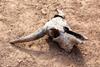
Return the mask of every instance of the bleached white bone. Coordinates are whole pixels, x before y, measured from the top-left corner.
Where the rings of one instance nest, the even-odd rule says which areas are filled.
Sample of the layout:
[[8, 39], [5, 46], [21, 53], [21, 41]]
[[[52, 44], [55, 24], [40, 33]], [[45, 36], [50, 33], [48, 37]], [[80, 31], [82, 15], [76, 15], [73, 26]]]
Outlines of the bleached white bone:
[[[48, 35], [48, 36], [52, 34], [48, 31], [53, 28], [54, 29], [58, 30], [60, 34], [57, 38], [53, 38], [53, 40], [59, 43], [61, 47], [65, 49], [70, 49], [68, 50], [72, 49], [73, 45], [75, 45], [77, 43], [78, 44], [83, 43], [83, 40], [80, 39], [76, 37], [75, 36], [68, 33], [67, 32], [65, 33], [64, 27], [67, 27], [71, 32], [72, 30], [69, 25], [68, 25], [66, 20], [63, 18], [61, 17], [64, 17], [64, 14], [61, 10], [57, 9], [58, 15], [60, 16], [52, 18], [51, 20], [47, 22], [44, 26], [35, 32], [29, 35], [21, 37], [18, 39], [16, 39], [10, 42], [12, 44], [16, 43], [27, 42], [35, 40], [40, 38], [44, 36], [44, 35]], [[87, 37], [80, 34], [78, 35], [80, 35], [85, 39], [87, 39]]]

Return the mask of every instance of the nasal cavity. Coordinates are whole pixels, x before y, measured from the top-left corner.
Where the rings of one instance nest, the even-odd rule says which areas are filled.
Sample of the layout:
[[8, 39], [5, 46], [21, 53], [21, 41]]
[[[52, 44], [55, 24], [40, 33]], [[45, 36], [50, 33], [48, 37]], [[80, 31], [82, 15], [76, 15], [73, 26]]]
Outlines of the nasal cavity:
[[51, 37], [54, 38], [58, 37], [60, 34], [59, 30], [53, 28], [49, 30], [51, 31], [49, 32]]

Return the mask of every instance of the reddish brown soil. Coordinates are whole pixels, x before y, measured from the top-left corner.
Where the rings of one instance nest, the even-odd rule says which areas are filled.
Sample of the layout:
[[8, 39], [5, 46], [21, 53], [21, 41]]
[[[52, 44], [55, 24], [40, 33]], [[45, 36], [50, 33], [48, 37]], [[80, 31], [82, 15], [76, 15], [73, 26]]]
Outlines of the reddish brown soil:
[[[100, 67], [100, 0], [0, 0], [0, 67]], [[12, 46], [9, 42], [11, 40], [21, 36], [26, 35], [33, 32], [44, 25], [48, 20], [53, 17], [56, 13], [55, 9], [59, 7], [59, 6], [63, 6], [64, 11], [66, 16], [66, 19], [71, 27], [72, 27], [72, 29], [78, 32], [82, 33], [88, 37], [89, 39], [85, 44], [74, 47], [74, 48], [71, 54], [70, 52], [69, 54], [60, 49], [56, 44], [49, 41], [46, 36], [38, 40], [31, 42], [27, 43], [17, 44], [15, 45], [19, 45], [24, 48], [21, 48]], [[27, 47], [30, 45], [32, 45], [31, 47]]]

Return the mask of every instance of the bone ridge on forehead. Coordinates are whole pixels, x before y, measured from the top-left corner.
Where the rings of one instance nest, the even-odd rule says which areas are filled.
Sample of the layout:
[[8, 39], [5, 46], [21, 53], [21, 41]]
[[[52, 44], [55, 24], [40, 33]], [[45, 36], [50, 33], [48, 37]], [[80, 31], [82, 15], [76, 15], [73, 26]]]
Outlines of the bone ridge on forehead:
[[70, 28], [68, 24], [67, 24], [65, 20], [59, 17], [55, 17], [57, 18], [53, 18], [45, 24], [45, 26], [47, 29], [48, 30], [52, 28], [58, 29], [59, 31], [63, 31], [64, 33], [63, 27], [66, 26], [69, 28]]

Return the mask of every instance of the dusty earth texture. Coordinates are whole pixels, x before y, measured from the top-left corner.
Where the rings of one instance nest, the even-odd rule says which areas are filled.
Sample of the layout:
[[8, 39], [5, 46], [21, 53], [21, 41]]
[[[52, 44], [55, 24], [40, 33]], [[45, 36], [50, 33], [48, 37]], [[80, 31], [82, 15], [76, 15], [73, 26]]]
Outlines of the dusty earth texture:
[[[100, 0], [0, 0], [0, 67], [100, 67]], [[55, 9], [61, 7], [59, 6], [63, 6], [64, 12], [69, 25], [71, 26], [73, 30], [83, 34], [87, 36], [89, 39], [89, 40], [85, 42], [87, 43], [77, 46], [74, 47], [71, 53], [67, 53], [58, 47], [57, 44], [54, 43], [49, 40], [47, 36], [44, 37], [38, 40], [26, 43], [16, 44], [18, 46], [14, 46], [10, 44], [9, 45], [9, 41], [19, 37], [27, 35], [34, 32], [35, 31], [39, 28], [40, 28], [49, 20], [53, 17], [56, 13]]]

